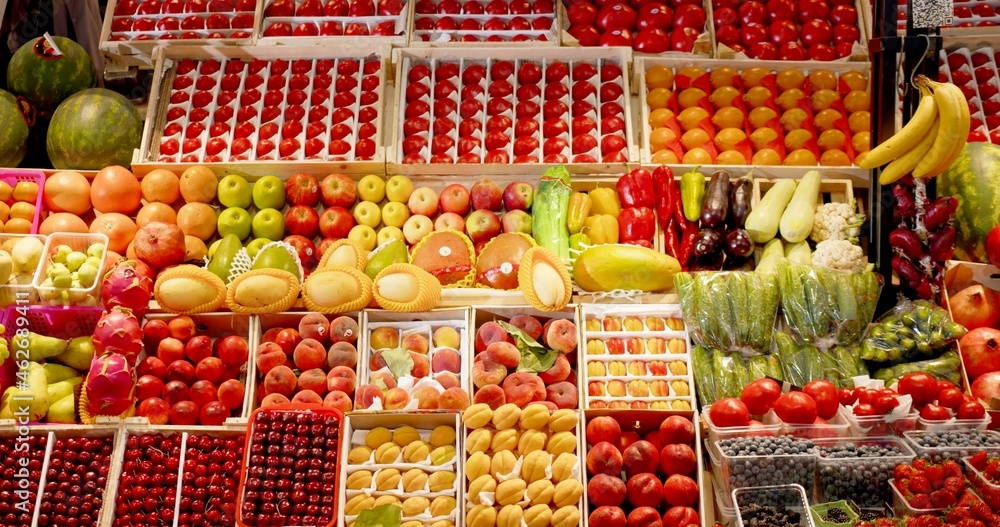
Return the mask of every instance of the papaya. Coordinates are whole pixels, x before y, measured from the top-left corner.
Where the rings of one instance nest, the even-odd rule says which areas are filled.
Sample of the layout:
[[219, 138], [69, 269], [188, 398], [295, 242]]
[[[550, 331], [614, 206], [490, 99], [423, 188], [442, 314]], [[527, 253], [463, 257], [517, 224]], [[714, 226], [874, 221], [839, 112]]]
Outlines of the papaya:
[[615, 244], [592, 247], [582, 251], [573, 264], [573, 278], [578, 286], [587, 292], [607, 292], [617, 290], [624, 290], [650, 292], [666, 291], [673, 287], [673, 276], [681, 270], [678, 261], [672, 257], [654, 250], [636, 246]]

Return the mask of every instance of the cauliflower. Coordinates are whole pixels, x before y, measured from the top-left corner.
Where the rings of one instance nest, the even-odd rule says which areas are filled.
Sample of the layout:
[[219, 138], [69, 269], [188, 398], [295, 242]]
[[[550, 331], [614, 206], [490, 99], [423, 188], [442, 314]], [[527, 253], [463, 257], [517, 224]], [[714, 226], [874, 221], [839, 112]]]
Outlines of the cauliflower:
[[857, 246], [846, 240], [824, 240], [818, 244], [812, 255], [812, 265], [825, 267], [834, 270], [852, 273], [861, 273], [866, 269], [868, 263], [861, 247]]
[[810, 234], [810, 239], [817, 243], [827, 240], [847, 240], [854, 244], [858, 243], [858, 237], [861, 225], [865, 222], [865, 215], [856, 213], [854, 201], [850, 203], [826, 203], [818, 205], [815, 215], [813, 228]]

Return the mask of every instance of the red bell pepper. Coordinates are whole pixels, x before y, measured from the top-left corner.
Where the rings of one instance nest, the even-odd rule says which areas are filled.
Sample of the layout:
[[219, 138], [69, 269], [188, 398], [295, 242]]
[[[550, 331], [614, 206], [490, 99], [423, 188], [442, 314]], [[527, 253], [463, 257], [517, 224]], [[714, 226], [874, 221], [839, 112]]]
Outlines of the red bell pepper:
[[632, 207], [623, 209], [619, 217], [619, 240], [623, 242], [642, 240], [652, 241], [655, 234], [656, 223], [654, 214], [651, 208], [645, 207]]
[[676, 199], [673, 191], [674, 179], [672, 171], [669, 167], [661, 166], [655, 169], [652, 175], [654, 186], [656, 213], [658, 222], [661, 228], [666, 230], [673, 213], [674, 200]]
[[654, 249], [653, 245], [650, 241], [646, 240], [635, 240], [631, 241], [623, 242], [628, 245], [640, 246], [649, 249]]
[[646, 169], [638, 168], [633, 170], [628, 174], [621, 176], [616, 184], [616, 189], [623, 208], [628, 207], [646, 207], [652, 209], [655, 205], [655, 197], [653, 179], [652, 175]]

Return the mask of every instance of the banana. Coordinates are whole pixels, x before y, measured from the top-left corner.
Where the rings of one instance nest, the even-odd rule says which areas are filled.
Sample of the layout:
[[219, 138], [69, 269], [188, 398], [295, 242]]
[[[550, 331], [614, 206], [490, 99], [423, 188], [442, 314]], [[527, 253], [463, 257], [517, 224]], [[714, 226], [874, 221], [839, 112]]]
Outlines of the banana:
[[924, 177], [931, 171], [946, 161], [960, 141], [964, 141], [968, 134], [967, 124], [965, 130], [961, 131], [963, 107], [967, 110], [967, 104], [961, 90], [955, 85], [948, 83], [937, 83], [922, 77], [917, 80], [922, 85], [927, 84], [932, 88], [939, 112], [939, 130], [934, 142], [930, 149], [913, 170], [912, 175], [916, 177]]
[[937, 176], [943, 173], [950, 167], [963, 151], [967, 143], [968, 134], [970, 130], [971, 118], [968, 105], [965, 100], [963, 93], [959, 100], [960, 106], [959, 122], [957, 131], [958, 137], [950, 154], [939, 164], [927, 172], [923, 177], [932, 178]]
[[864, 169], [872, 169], [889, 162], [915, 147], [927, 134], [939, 112], [939, 102], [937, 97], [932, 95], [930, 91], [925, 85], [920, 85], [922, 97], [912, 118], [904, 127], [886, 141], [874, 148], [860, 161], [859, 166]]
[[935, 140], [940, 128], [940, 124], [939, 120], [935, 119], [930, 130], [918, 144], [914, 148], [893, 160], [882, 170], [879, 176], [879, 184], [886, 185], [893, 183], [912, 171], [924, 157], [930, 149]]

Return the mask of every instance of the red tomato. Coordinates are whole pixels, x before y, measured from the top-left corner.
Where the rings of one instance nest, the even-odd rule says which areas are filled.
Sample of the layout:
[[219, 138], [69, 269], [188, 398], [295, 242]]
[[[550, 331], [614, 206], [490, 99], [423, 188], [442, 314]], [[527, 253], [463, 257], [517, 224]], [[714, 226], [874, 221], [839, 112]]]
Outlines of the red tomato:
[[985, 418], [985, 409], [983, 405], [976, 401], [968, 401], [961, 404], [957, 412], [957, 418], [964, 420], [977, 420]]
[[875, 414], [874, 407], [870, 404], [858, 404], [853, 408], [853, 412], [856, 416], [861, 417], [874, 416]]
[[937, 380], [938, 390], [939, 393], [947, 389], [957, 389], [957, 386], [949, 381]]
[[938, 397], [939, 390], [937, 380], [929, 374], [922, 372], [918, 372], [908, 374], [902, 377], [897, 384], [896, 389], [902, 395], [910, 395], [916, 405], [923, 405], [934, 402]]
[[870, 388], [858, 388], [853, 392], [857, 397], [858, 402], [862, 404], [873, 404], [875, 400], [878, 396], [878, 391]]
[[776, 414], [783, 422], [791, 424], [811, 424], [817, 419], [817, 406], [815, 400], [806, 393], [795, 391], [782, 394], [775, 403], [774, 408]]
[[818, 417], [825, 419], [830, 419], [836, 414], [839, 407], [839, 397], [836, 387], [831, 381], [820, 379], [807, 383], [803, 388], [803, 392], [813, 398], [816, 404]]
[[708, 413], [711, 420], [714, 425], [721, 428], [736, 427], [747, 427], [751, 421], [749, 412], [746, 406], [741, 400], [733, 398], [724, 398], [713, 403], [710, 407]]
[[882, 395], [875, 401], [874, 405], [875, 413], [879, 415], [884, 415], [889, 413], [900, 404], [896, 395]]
[[950, 412], [946, 408], [933, 404], [928, 404], [922, 408], [920, 412], [920, 417], [927, 421], [943, 421], [947, 420], [951, 417]]
[[956, 388], [952, 387], [941, 391], [938, 395], [938, 405], [956, 412], [960, 406], [965, 400], [964, 394]]
[[843, 388], [838, 391], [838, 396], [840, 400], [840, 404], [846, 406], [850, 406], [854, 404], [857, 400], [857, 396], [855, 393], [855, 391], [849, 388]]
[[764, 415], [773, 407], [775, 402], [781, 394], [781, 389], [779, 384], [772, 379], [767, 378], [763, 378], [754, 381], [747, 385], [741, 392], [740, 399], [746, 406], [749, 412], [754, 415]]

